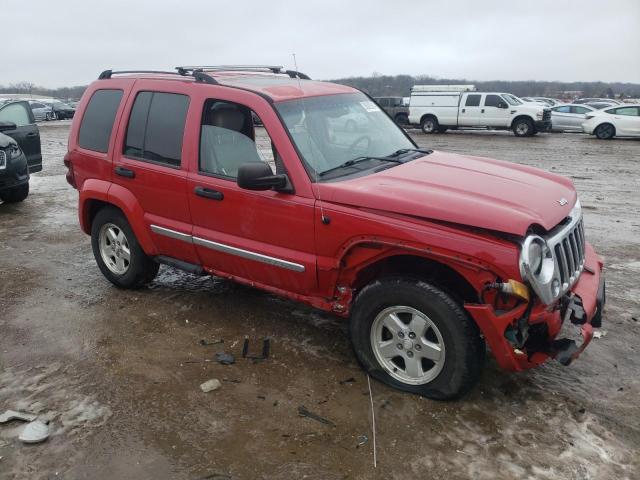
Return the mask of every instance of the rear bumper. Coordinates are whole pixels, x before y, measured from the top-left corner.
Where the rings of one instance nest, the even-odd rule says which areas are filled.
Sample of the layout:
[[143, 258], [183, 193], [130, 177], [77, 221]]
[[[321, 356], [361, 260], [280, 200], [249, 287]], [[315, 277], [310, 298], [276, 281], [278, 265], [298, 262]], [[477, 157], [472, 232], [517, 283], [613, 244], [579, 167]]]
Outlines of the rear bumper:
[[541, 131], [550, 131], [552, 128], [552, 124], [551, 120], [540, 120], [535, 122], [535, 126], [536, 130]]
[[[526, 313], [526, 304], [511, 311], [499, 314], [494, 311], [491, 305], [465, 305], [466, 309], [478, 324], [498, 363], [504, 369], [518, 371], [535, 367], [552, 357], [567, 366], [580, 355], [589, 344], [593, 336], [593, 329], [602, 326], [602, 317], [605, 301], [605, 281], [602, 272], [603, 264], [591, 245], [587, 243], [585, 247], [585, 268], [578, 281], [570, 291], [552, 308], [540, 304], [534, 308], [525, 322], [521, 322]], [[509, 341], [505, 335], [506, 330], [517, 328], [526, 340], [520, 345], [515, 345]], [[559, 338], [562, 330], [578, 329], [581, 337], [580, 342], [567, 338]]]

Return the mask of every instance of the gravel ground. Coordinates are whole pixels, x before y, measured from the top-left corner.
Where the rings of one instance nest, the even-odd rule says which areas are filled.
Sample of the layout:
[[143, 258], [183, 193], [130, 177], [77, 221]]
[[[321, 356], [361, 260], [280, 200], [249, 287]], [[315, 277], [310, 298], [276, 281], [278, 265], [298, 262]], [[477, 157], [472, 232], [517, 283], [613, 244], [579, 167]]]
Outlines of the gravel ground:
[[[585, 207], [586, 235], [606, 261], [608, 302], [602, 332], [577, 362], [566, 368], [552, 361], [535, 370], [516, 374], [501, 371], [490, 361], [476, 390], [458, 402], [442, 403], [398, 392], [374, 381], [372, 385], [377, 425], [377, 470], [374, 466], [367, 380], [355, 362], [344, 321], [276, 297], [215, 278], [190, 276], [163, 266], [155, 283], [140, 291], [120, 291], [106, 281], [94, 263], [89, 238], [78, 229], [76, 192], [65, 183], [62, 161], [69, 127], [68, 121], [41, 125], [45, 170], [32, 178], [32, 193], [23, 204], [0, 206], [0, 412], [10, 408], [37, 412], [51, 419], [52, 436], [44, 445], [24, 446], [17, 439], [21, 424], [0, 425], [0, 478], [271, 479], [403, 479], [410, 478], [485, 479], [640, 479], [640, 386], [638, 344], [640, 337], [640, 214], [640, 140], [599, 141], [583, 135], [549, 134], [523, 139], [506, 132], [453, 132], [431, 136], [410, 132], [421, 146], [524, 163], [572, 177]], [[264, 336], [272, 339], [270, 360], [256, 364], [239, 358], [245, 335], [257, 351]], [[229, 367], [206, 361], [222, 350], [235, 354], [239, 361]], [[335, 423], [331, 426], [297, 415], [301, 405]], [[222, 380], [221, 389], [205, 394], [198, 386], [212, 377]], [[200, 340], [224, 339], [224, 344], [202, 346]]]

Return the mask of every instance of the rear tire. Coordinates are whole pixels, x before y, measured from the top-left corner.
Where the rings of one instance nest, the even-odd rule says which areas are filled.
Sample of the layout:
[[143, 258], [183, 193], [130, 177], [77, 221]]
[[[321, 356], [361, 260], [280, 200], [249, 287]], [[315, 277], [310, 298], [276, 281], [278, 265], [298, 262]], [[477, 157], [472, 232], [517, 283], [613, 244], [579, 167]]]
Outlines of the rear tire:
[[29, 184], [27, 183], [16, 187], [12, 188], [1, 194], [0, 195], [0, 199], [7, 203], [18, 203], [24, 201], [28, 197], [29, 191]]
[[486, 350], [478, 328], [460, 305], [444, 292], [432, 285], [410, 278], [394, 277], [376, 281], [364, 288], [355, 299], [350, 324], [350, 330], [353, 347], [359, 361], [367, 373], [386, 384], [398, 389], [438, 400], [454, 399], [471, 389], [479, 379], [483, 367]]
[[521, 137], [534, 135], [535, 130], [533, 122], [530, 118], [522, 117], [515, 120], [512, 126], [512, 129], [515, 135]]
[[424, 134], [432, 134], [438, 131], [439, 125], [437, 118], [433, 116], [428, 116], [423, 118], [421, 124], [421, 128]]
[[404, 126], [408, 125], [408, 118], [407, 114], [403, 113], [400, 113], [396, 115], [394, 119], [395, 123], [401, 126]]
[[612, 139], [615, 135], [615, 127], [611, 124], [605, 123], [598, 126], [594, 131], [595, 136], [599, 139], [607, 140]]
[[99, 267], [104, 276], [117, 287], [131, 289], [138, 288], [152, 281], [156, 277], [160, 265], [147, 256], [139, 244], [126, 218], [121, 211], [114, 207], [105, 207], [97, 213], [92, 223], [91, 237], [94, 256]]

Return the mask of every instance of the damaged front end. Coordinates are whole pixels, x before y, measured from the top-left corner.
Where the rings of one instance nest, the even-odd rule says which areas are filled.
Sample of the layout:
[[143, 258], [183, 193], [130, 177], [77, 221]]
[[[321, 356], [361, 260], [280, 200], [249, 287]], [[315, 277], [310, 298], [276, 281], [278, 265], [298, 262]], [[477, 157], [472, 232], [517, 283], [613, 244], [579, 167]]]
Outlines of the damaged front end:
[[[593, 329], [601, 327], [603, 310], [605, 302], [605, 284], [602, 272], [603, 264], [591, 246], [585, 242], [582, 251], [582, 258], [580, 270], [569, 289], [549, 306], [535, 296], [530, 300], [517, 302], [506, 308], [507, 303], [499, 303], [500, 294], [496, 293], [492, 301], [481, 304], [466, 304], [465, 308], [478, 324], [498, 363], [502, 368], [519, 371], [537, 366], [550, 358], [554, 358], [564, 365], [568, 365], [582, 353], [593, 337]], [[570, 330], [578, 330], [579, 336], [572, 335]]]

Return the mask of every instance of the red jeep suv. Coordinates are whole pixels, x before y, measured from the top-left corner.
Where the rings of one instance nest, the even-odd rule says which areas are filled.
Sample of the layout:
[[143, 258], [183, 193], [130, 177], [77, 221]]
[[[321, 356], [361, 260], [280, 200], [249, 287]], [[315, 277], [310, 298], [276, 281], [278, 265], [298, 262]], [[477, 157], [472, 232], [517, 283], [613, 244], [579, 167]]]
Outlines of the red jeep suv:
[[[582, 352], [601, 323], [604, 295], [603, 263], [585, 238], [580, 202], [570, 180], [547, 172], [502, 161], [420, 149], [369, 96], [351, 87], [316, 81], [299, 72], [271, 67], [178, 67], [176, 72], [105, 72], [86, 90], [73, 121], [66, 160], [68, 182], [79, 190], [79, 217], [82, 230], [91, 236], [94, 258], [105, 277], [118, 287], [137, 288], [153, 280], [161, 263], [197, 274], [217, 275], [281, 295], [349, 319], [354, 351], [366, 372], [391, 386], [437, 399], [455, 398], [467, 390], [480, 378], [487, 343], [500, 366], [509, 370], [524, 370], [554, 358], [567, 365]], [[561, 327], [574, 325], [581, 330], [582, 342], [559, 338]]]

